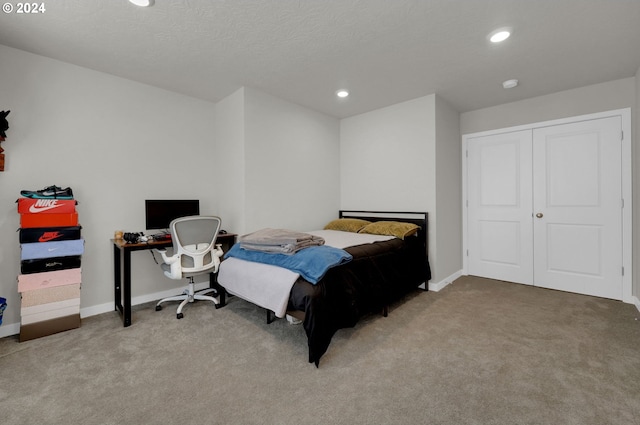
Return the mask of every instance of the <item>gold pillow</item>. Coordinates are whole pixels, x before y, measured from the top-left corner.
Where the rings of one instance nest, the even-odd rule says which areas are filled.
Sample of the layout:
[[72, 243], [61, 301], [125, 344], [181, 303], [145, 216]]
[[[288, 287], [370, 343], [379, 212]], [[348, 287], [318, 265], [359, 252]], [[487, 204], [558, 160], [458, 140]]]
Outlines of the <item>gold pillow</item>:
[[392, 221], [378, 221], [368, 225], [359, 231], [359, 233], [394, 236], [401, 239], [414, 234], [420, 229], [420, 226], [411, 223]]
[[350, 232], [358, 232], [371, 222], [366, 220], [351, 218], [340, 218], [342, 219], [337, 219], [330, 222], [323, 228], [326, 230], [334, 230]]

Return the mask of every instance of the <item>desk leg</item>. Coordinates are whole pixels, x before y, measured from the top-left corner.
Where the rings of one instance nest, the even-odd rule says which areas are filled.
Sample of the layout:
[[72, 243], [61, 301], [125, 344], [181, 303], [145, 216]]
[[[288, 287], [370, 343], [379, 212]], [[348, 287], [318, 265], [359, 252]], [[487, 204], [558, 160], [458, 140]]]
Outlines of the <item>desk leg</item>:
[[222, 307], [226, 306], [226, 292], [224, 288], [218, 283], [217, 278], [217, 273], [210, 273], [210, 288], [212, 288], [216, 290], [217, 294], [219, 297], [220, 304], [216, 304], [215, 307], [216, 309]]
[[124, 268], [123, 272], [124, 276], [123, 283], [123, 318], [124, 326], [126, 327], [130, 326], [132, 322], [131, 319], [131, 252], [125, 249], [123, 253], [124, 255]]
[[123, 324], [126, 328], [131, 325], [131, 253], [128, 249], [123, 249], [114, 244], [114, 298], [115, 310], [121, 312], [123, 319]]
[[114, 298], [115, 310], [118, 311], [122, 309], [121, 300], [121, 249], [114, 243]]

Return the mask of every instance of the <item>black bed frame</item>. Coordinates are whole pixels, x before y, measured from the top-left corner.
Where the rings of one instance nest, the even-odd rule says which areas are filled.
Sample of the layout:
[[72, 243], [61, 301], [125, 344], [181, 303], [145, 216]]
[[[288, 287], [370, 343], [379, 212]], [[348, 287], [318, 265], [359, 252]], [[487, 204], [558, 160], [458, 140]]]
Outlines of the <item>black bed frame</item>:
[[339, 218], [358, 218], [374, 222], [388, 220], [412, 223], [420, 226], [417, 236], [424, 248], [428, 258], [428, 212], [391, 212], [350, 210], [339, 210]]

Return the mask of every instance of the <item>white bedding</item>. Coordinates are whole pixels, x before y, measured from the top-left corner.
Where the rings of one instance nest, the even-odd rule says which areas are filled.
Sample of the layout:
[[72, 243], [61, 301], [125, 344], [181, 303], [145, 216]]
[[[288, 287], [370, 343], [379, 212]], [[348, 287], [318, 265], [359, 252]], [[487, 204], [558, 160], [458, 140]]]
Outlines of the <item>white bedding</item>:
[[[290, 291], [299, 274], [283, 268], [266, 264], [251, 262], [235, 258], [226, 258], [219, 266], [218, 283], [224, 287], [229, 293], [251, 302], [259, 306], [273, 311], [277, 317], [281, 318], [285, 317]], [[324, 238], [326, 245], [341, 249], [359, 245], [394, 239], [394, 236], [373, 235], [331, 230], [315, 230], [307, 233]]]
[[324, 238], [325, 240], [325, 245], [331, 246], [337, 248], [344, 249], [348, 247], [389, 240], [395, 238], [394, 236], [377, 235], [331, 230], [318, 230], [307, 232], [307, 233]]
[[219, 266], [218, 283], [224, 287], [227, 292], [272, 311], [282, 319], [285, 315], [290, 291], [299, 274], [283, 268], [272, 265], [248, 261], [232, 257], [225, 259]]

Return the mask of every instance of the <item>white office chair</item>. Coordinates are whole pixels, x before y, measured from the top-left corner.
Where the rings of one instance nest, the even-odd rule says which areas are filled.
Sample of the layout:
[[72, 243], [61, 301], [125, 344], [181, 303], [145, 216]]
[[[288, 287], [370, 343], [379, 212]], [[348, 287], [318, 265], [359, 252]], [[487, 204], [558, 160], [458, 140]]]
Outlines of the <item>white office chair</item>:
[[181, 295], [165, 298], [156, 303], [156, 312], [162, 309], [161, 303], [172, 301], [182, 301], [177, 310], [177, 318], [181, 319], [183, 315], [182, 310], [184, 306], [197, 300], [205, 300], [212, 301], [215, 305], [219, 304], [219, 299], [204, 294], [215, 292], [215, 289], [209, 288], [195, 292], [194, 287], [194, 276], [217, 272], [223, 252], [220, 245], [215, 244], [218, 233], [220, 229], [221, 221], [219, 217], [209, 216], [189, 216], [176, 219], [171, 222], [170, 227], [173, 245], [173, 256], [168, 256], [166, 250], [154, 250], [162, 256], [163, 262], [161, 266], [166, 276], [172, 279], [178, 279], [187, 278], [188, 286]]

